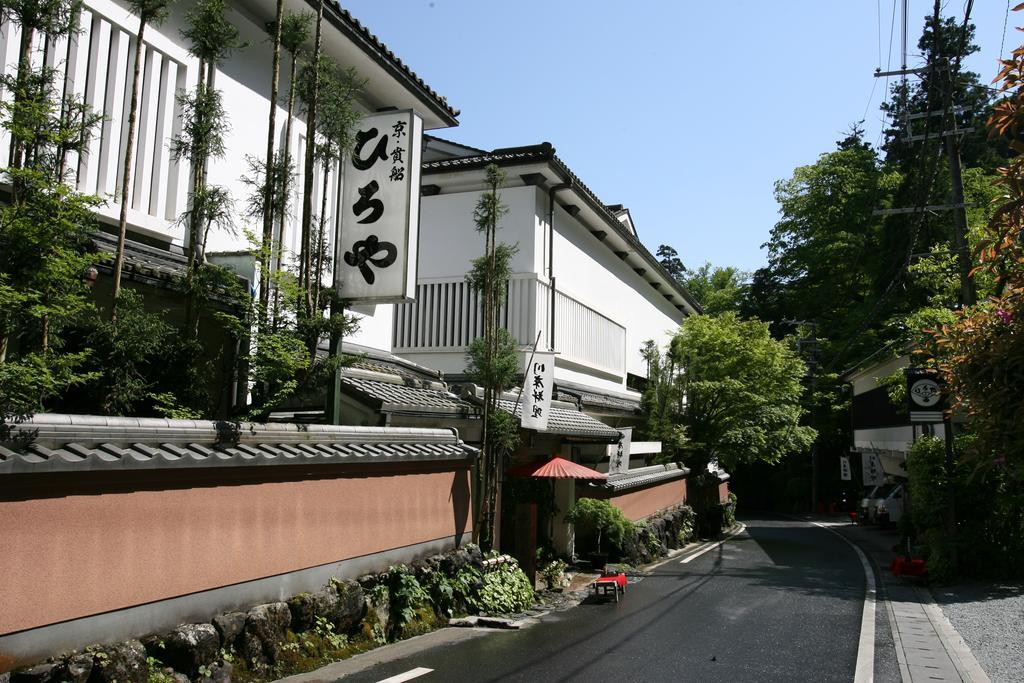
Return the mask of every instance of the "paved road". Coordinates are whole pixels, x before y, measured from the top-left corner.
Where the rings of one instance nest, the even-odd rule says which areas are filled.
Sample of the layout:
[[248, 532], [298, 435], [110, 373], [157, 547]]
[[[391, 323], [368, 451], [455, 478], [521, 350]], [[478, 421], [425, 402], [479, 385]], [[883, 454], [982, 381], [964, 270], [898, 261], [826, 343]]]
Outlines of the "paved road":
[[546, 617], [541, 624], [521, 631], [499, 632], [488, 636], [428, 649], [347, 677], [345, 681], [379, 681], [420, 667], [434, 670], [415, 681], [643, 681], [853, 681], [865, 588], [863, 569], [855, 551], [829, 531], [795, 520], [745, 519], [746, 531], [684, 565], [678, 558], [655, 569], [639, 582], [630, 585], [623, 601], [586, 602], [575, 609]]

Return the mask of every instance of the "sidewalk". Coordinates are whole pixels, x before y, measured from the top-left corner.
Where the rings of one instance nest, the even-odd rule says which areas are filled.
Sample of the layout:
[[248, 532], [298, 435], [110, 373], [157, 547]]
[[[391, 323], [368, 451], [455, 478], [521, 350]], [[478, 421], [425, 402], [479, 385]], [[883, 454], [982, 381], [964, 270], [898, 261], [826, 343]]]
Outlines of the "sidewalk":
[[900, 541], [896, 531], [869, 526], [857, 526], [842, 518], [816, 516], [806, 518], [838, 532], [861, 548], [876, 567], [881, 583], [879, 596], [888, 615], [902, 679], [906, 683], [942, 681], [962, 681], [972, 683], [986, 683], [990, 680], [973, 655], [970, 649], [937, 605], [928, 589], [910, 577], [894, 577], [888, 568], [896, 554], [891, 548]]

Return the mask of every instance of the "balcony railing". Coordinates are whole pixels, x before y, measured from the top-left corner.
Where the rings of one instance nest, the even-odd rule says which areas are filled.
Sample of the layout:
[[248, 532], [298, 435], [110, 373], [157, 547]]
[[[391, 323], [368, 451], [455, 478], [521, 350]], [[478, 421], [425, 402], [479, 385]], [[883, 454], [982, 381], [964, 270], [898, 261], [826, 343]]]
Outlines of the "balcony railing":
[[[395, 352], [465, 352], [471, 342], [483, 334], [482, 303], [480, 295], [472, 290], [464, 279], [451, 278], [426, 281], [417, 285], [416, 302], [396, 306], [393, 345]], [[555, 348], [564, 360], [618, 376], [623, 376], [625, 363], [625, 328], [579, 301], [560, 292], [555, 293]], [[532, 275], [515, 276], [510, 280], [499, 316], [500, 322], [521, 345], [532, 345], [536, 339], [538, 330], [549, 330], [550, 287]], [[546, 333], [541, 340], [541, 349], [551, 342]]]

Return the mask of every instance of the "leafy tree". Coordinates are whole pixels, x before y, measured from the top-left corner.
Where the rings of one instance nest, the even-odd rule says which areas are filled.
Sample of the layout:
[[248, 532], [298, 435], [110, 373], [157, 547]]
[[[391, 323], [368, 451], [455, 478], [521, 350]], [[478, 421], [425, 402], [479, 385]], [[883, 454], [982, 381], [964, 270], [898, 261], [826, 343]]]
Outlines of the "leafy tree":
[[691, 316], [671, 341], [670, 352], [679, 364], [685, 401], [680, 417], [689, 437], [684, 461], [696, 472], [704, 472], [708, 463], [717, 462], [728, 468], [750, 461], [779, 462], [784, 456], [805, 450], [814, 439], [814, 430], [799, 423], [804, 411], [799, 402], [803, 391], [801, 382], [807, 367], [787, 345], [772, 338], [767, 324], [756, 320], [741, 320], [732, 312], [718, 316]]
[[701, 267], [695, 270], [687, 270], [683, 283], [686, 288], [697, 300], [706, 314], [715, 315], [729, 311], [738, 311], [746, 297], [749, 274], [734, 267], [714, 267], [706, 261]]
[[984, 232], [976, 273], [992, 281], [992, 294], [987, 301], [957, 311], [948, 323], [934, 330], [929, 350], [946, 378], [958, 410], [967, 415], [979, 439], [964, 455], [964, 462], [980, 470], [1005, 469], [1017, 480], [1024, 480], [1024, 446], [1017, 435], [1024, 405], [1020, 392], [1021, 379], [1024, 375], [1024, 308], [1024, 249], [1020, 237], [1024, 224], [1024, 157], [1019, 155], [1024, 147], [1024, 45], [1015, 49], [1011, 57], [1001, 62], [1001, 89], [1005, 96], [995, 107], [990, 123], [994, 135], [1001, 136], [1017, 154], [1000, 172], [1000, 200]]
[[662, 449], [659, 460], [663, 462], [671, 462], [683, 459], [683, 449], [686, 444], [686, 429], [677, 421], [683, 406], [682, 379], [674, 358], [671, 354], [663, 354], [653, 340], [646, 340], [640, 352], [647, 365], [647, 383], [641, 398], [641, 411], [644, 417], [642, 428], [643, 435], [646, 440], [662, 442]]
[[595, 533], [596, 537], [596, 552], [601, 554], [603, 538], [607, 538], [616, 548], [621, 548], [623, 542], [633, 525], [619, 508], [614, 506], [608, 500], [589, 498], [581, 498], [572, 505], [567, 512], [565, 518], [568, 522], [580, 526], [583, 530]]
[[678, 282], [684, 282], [686, 273], [686, 268], [678, 256], [678, 252], [671, 246], [662, 244], [658, 248], [656, 254], [660, 263], [671, 276]]
[[[775, 193], [781, 216], [764, 247], [768, 249], [768, 265], [754, 273], [744, 313], [772, 321], [791, 319], [816, 321], [827, 354], [830, 340], [850, 340], [865, 316], [877, 303], [875, 282], [878, 277], [867, 264], [886, 261], [880, 250], [880, 220], [872, 215], [873, 209], [887, 205], [889, 196], [899, 180], [899, 175], [885, 170], [878, 161], [873, 149], [862, 140], [860, 131], [856, 130], [839, 143], [836, 151], [822, 155], [815, 164], [796, 169], [790, 179], [777, 182]], [[878, 337], [866, 335], [857, 341], [857, 348], [875, 350]]]
[[87, 353], [64, 353], [66, 333], [92, 307], [84, 275], [94, 262], [90, 237], [96, 226], [92, 211], [102, 203], [99, 198], [79, 193], [71, 187], [67, 156], [84, 148], [98, 119], [81, 100], [60, 95], [53, 68], [34, 68], [29, 58], [37, 35], [52, 37], [74, 26], [75, 2], [7, 2], [0, 10], [0, 14], [22, 27], [21, 59], [16, 75], [3, 78], [2, 87], [14, 96], [0, 102], [0, 123], [12, 139], [12, 165], [3, 170], [11, 185], [10, 196], [0, 208], [0, 438], [4, 438], [7, 424], [27, 417], [70, 386], [78, 385], [92, 378], [82, 367]]
[[502, 392], [513, 384], [518, 371], [517, 344], [508, 331], [501, 326], [498, 319], [511, 269], [511, 260], [517, 248], [497, 241], [500, 218], [507, 212], [498, 189], [504, 184], [504, 173], [493, 163], [485, 170], [487, 190], [481, 195], [473, 214], [476, 229], [485, 236], [485, 254], [474, 260], [466, 279], [471, 287], [482, 294], [483, 336], [473, 341], [469, 350], [468, 374], [484, 386], [482, 430], [482, 453], [477, 472], [477, 494], [473, 497], [480, 500], [476, 526], [482, 547], [487, 548], [493, 543], [499, 469], [503, 467], [507, 456], [517, 443], [519, 430], [515, 417], [501, 410], [498, 405]]

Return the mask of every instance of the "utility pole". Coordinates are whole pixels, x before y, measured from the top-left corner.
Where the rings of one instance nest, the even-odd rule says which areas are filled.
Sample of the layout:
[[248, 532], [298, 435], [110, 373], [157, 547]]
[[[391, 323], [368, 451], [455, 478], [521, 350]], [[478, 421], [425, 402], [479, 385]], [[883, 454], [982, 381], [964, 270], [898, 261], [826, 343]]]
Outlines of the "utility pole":
[[957, 124], [952, 102], [953, 88], [958, 74], [952, 69], [947, 69], [948, 80], [943, 99], [944, 119], [944, 130], [952, 131], [954, 134], [946, 136], [944, 141], [946, 149], [952, 184], [951, 193], [952, 202], [957, 208], [953, 209], [954, 225], [954, 240], [960, 283], [960, 301], [962, 308], [976, 303], [976, 292], [974, 283], [970, 275], [970, 263], [967, 239], [968, 226], [965, 206], [960, 154], [960, 136], [956, 134]]

